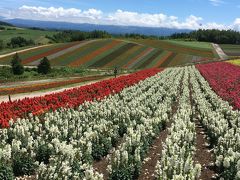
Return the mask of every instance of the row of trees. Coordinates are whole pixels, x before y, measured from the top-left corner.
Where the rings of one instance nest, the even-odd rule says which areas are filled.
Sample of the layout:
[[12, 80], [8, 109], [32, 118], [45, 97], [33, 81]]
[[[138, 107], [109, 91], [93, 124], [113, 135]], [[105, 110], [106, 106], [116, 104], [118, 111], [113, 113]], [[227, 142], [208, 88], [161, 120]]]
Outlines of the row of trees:
[[[11, 60], [12, 71], [14, 75], [22, 75], [24, 72], [24, 68], [22, 64], [22, 61], [18, 54], [16, 53], [13, 57], [12, 62]], [[43, 74], [47, 74], [51, 72], [51, 66], [49, 61], [47, 57], [44, 57], [40, 62], [40, 63], [37, 68], [38, 73]]]
[[53, 35], [54, 36], [46, 36], [46, 38], [50, 39], [54, 42], [60, 43], [65, 42], [80, 41], [88, 39], [106, 38], [110, 38], [111, 36], [111, 34], [110, 34], [105, 31], [100, 31], [96, 30], [91, 32], [87, 32], [77, 31], [67, 30], [69, 31], [63, 31]]
[[240, 44], [240, 32], [235, 31], [231, 30], [216, 30], [218, 29], [206, 30], [200, 29], [200, 30], [189, 32], [191, 33], [177, 33], [170, 36], [171, 39], [176, 39], [193, 40], [200, 41], [211, 42], [221, 44]]

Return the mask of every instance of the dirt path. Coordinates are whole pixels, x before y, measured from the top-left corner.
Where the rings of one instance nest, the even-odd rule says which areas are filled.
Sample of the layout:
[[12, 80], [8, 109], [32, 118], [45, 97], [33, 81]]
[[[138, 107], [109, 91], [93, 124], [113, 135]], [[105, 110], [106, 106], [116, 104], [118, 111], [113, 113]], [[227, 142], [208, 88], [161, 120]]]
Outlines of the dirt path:
[[1, 55], [0, 54], [0, 58], [6, 57], [11, 55], [15, 55], [14, 54], [23, 52], [35, 49], [48, 46], [52, 45], [50, 44], [46, 44], [48, 45], [43, 45], [35, 47], [25, 49], [16, 51], [14, 52], [9, 53]]
[[[26, 98], [31, 98], [41, 96], [47, 95], [49, 94], [61, 92], [70, 89], [80, 87], [84, 85], [88, 85], [96, 82], [112, 78], [114, 77], [112, 76], [104, 78], [103, 78], [99, 80], [89, 81], [83, 82], [76, 84], [74, 84], [63, 87], [56, 88], [52, 89], [48, 89], [44, 91], [37, 91], [25, 93], [19, 94], [11, 95], [11, 99], [12, 101], [16, 100], [20, 100]], [[3, 102], [8, 102], [9, 100], [8, 96], [0, 96], [0, 103]]]
[[214, 48], [221, 60], [225, 60], [229, 58], [228, 57], [224, 52], [221, 47], [217, 44], [212, 43], [213, 48]]
[[[206, 141], [207, 134], [206, 136], [205, 131], [200, 122], [198, 118], [198, 113], [195, 109], [193, 116], [193, 119], [195, 123], [196, 139], [196, 150], [193, 160], [194, 158], [194, 162], [197, 163], [201, 164], [202, 168], [201, 171], [201, 175], [199, 179], [206, 180], [212, 180], [215, 174], [215, 170], [213, 154], [210, 150], [209, 144], [207, 140]], [[192, 96], [193, 92], [192, 86], [190, 82], [190, 78], [189, 76], [189, 80], [190, 100], [192, 108], [193, 110], [194, 108], [194, 100]]]

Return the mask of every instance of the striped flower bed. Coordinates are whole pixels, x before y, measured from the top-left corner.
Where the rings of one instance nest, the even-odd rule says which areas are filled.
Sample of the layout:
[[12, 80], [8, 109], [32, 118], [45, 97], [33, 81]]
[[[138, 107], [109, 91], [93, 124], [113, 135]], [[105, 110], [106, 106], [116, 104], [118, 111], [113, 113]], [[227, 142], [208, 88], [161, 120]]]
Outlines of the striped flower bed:
[[90, 54], [88, 54], [85, 56], [77, 60], [76, 60], [69, 64], [69, 66], [73, 67], [77, 67], [84, 64], [92, 59], [97, 56], [104, 52], [109, 50], [114, 47], [120, 44], [122, 42], [120, 41], [113, 40], [112, 42], [106, 45], [101, 48], [96, 50]]
[[64, 46], [59, 47], [48, 51], [44, 53], [38, 54], [39, 55], [28, 57], [30, 58], [23, 59], [22, 63], [25, 64], [26, 64], [30, 63], [39, 59], [53, 54], [63, 50], [67, 48], [69, 48], [73, 46], [74, 46], [80, 42], [73, 42], [75, 43], [70, 43], [64, 44]]

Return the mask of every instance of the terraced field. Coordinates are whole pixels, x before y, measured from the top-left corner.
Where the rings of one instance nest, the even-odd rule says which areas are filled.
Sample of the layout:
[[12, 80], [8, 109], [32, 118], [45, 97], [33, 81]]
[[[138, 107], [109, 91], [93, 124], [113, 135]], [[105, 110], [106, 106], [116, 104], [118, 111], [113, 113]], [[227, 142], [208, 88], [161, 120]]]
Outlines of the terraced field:
[[[48, 47], [43, 47], [33, 50], [26, 51], [19, 54], [24, 65], [30, 65], [34, 66], [38, 65], [40, 61], [43, 57], [47, 56], [53, 66], [87, 67], [88, 68], [102, 68], [111, 69], [115, 67], [129, 69], [142, 69], [156, 67], [158, 68], [163, 67], [169, 67], [187, 64], [192, 64], [198, 62], [215, 59], [217, 58], [216, 52], [213, 49], [208, 43], [199, 44], [195, 43], [176, 42], [155, 40], [135, 40], [129, 41], [117, 39], [99, 39], [97, 40], [92, 40], [61, 44], [54, 44]], [[8, 56], [0, 59], [0, 64], [9, 64], [13, 56]]]

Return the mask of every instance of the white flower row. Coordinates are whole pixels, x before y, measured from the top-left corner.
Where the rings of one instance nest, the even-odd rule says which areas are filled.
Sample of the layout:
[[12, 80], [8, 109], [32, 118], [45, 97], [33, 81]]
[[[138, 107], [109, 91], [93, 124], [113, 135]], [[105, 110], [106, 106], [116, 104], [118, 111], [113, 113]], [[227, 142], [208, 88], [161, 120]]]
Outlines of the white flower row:
[[[160, 77], [157, 77], [157, 80], [150, 88], [145, 94], [144, 101], [145, 106], [150, 106], [153, 108], [150, 108], [152, 116], [144, 117], [140, 117], [141, 122], [137, 124], [133, 122], [129, 125], [126, 136], [125, 134], [122, 144], [117, 148], [113, 150], [113, 153], [109, 157], [109, 163], [108, 170], [110, 174], [110, 179], [118, 179], [122, 178], [127, 179], [132, 179], [136, 178], [139, 174], [144, 156], [148, 148], [151, 144], [153, 139], [157, 137], [163, 126], [168, 121], [170, 114], [172, 110], [172, 104], [175, 100], [178, 94], [180, 83], [182, 76], [183, 72], [181, 68], [177, 69], [168, 69], [163, 72]], [[160, 101], [156, 100], [160, 98]], [[171, 74], [168, 72], [173, 72]]]
[[190, 94], [188, 84], [189, 75], [190, 71], [189, 66], [184, 69], [183, 86], [182, 84], [183, 90], [179, 97], [179, 102], [178, 109], [176, 113], [173, 117], [173, 122], [169, 130], [169, 134], [167, 137], [166, 141], [163, 146], [162, 156], [156, 167], [156, 175], [157, 179], [196, 179], [200, 176], [201, 170], [201, 164], [194, 164], [193, 160], [193, 156], [195, 151], [195, 142], [196, 138], [195, 125], [192, 118], [192, 112], [193, 110], [191, 106], [190, 98]]
[[194, 67], [191, 74], [191, 83], [193, 86], [193, 98], [195, 102], [197, 109], [199, 112], [199, 118], [206, 129], [210, 138], [211, 142], [214, 147], [214, 152], [216, 156], [216, 164], [222, 173], [219, 175], [227, 179], [240, 179], [240, 115], [239, 111], [233, 111], [231, 106], [226, 102], [216, 95], [205, 80], [197, 70]]

